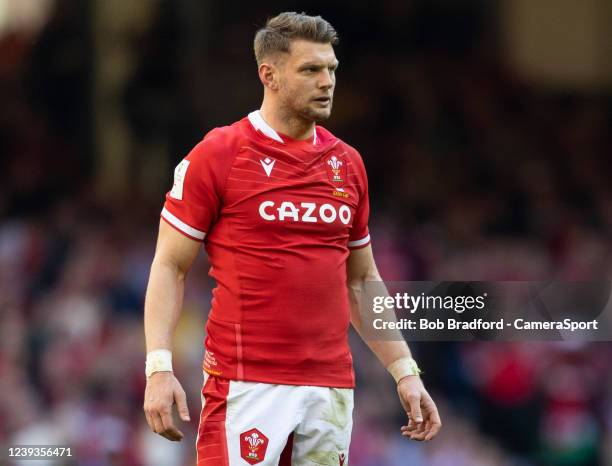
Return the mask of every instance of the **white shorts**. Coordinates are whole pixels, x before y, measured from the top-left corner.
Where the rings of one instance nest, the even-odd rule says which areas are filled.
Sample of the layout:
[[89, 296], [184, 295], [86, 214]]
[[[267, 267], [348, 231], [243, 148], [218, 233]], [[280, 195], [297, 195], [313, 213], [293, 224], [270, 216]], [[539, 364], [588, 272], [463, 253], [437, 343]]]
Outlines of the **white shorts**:
[[202, 407], [196, 444], [197, 450], [197, 466], [245, 466], [249, 465], [272, 466], [348, 466], [348, 452], [352, 427], [353, 389], [306, 386], [296, 386], [236, 381], [232, 381], [205, 374], [202, 396]]

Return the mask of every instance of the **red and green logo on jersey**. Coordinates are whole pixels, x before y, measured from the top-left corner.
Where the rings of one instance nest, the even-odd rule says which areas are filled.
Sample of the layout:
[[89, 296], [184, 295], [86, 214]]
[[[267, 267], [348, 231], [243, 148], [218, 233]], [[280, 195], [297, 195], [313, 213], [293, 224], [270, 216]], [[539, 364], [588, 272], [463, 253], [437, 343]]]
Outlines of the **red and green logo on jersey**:
[[326, 161], [326, 165], [328, 177], [330, 182], [337, 186], [341, 186], [346, 182], [347, 167], [346, 160], [341, 156], [333, 155], [328, 159]]

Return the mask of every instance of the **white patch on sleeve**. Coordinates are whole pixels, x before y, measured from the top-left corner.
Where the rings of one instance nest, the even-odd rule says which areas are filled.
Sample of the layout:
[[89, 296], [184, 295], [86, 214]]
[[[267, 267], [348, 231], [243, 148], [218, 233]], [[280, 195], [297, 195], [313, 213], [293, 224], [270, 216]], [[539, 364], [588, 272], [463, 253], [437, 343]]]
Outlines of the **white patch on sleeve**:
[[183, 200], [183, 189], [186, 173], [190, 163], [190, 161], [186, 160], [182, 160], [176, 167], [174, 173], [174, 183], [171, 191], [170, 192], [170, 196], [178, 200]]

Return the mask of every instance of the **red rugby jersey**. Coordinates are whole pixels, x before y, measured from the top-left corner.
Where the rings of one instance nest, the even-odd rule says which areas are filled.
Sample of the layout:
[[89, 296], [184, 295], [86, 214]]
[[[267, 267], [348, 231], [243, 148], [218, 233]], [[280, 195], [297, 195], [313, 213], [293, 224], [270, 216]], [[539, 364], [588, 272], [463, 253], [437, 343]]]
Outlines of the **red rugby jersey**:
[[176, 167], [173, 188], [167, 193], [162, 218], [187, 237], [204, 242], [211, 266], [209, 274], [216, 281], [207, 328], [204, 369], [210, 374], [230, 379], [280, 384], [354, 387], [354, 376], [347, 334], [350, 319], [346, 267], [349, 249], [369, 245], [368, 221], [369, 209], [366, 172], [359, 152], [318, 125], [313, 139], [306, 141], [295, 140], [274, 131], [256, 111], [230, 126], [213, 129]]

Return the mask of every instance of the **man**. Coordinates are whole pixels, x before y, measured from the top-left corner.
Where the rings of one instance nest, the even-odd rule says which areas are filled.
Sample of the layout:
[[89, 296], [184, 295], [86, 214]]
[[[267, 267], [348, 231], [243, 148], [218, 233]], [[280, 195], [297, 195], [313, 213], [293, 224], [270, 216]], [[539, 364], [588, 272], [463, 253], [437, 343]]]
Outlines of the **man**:
[[[334, 28], [322, 18], [285, 12], [268, 21], [256, 34], [254, 47], [264, 94], [262, 108], [230, 126], [212, 130], [176, 168], [173, 188], [166, 196], [145, 304], [145, 329], [147, 349], [147, 383], [144, 408], [150, 429], [170, 440], [182, 440], [183, 434], [173, 425], [172, 406], [175, 402], [182, 420], [189, 420], [185, 394], [171, 370], [171, 339], [181, 309], [185, 277], [203, 241], [208, 252], [211, 276], [216, 280], [205, 344], [203, 402], [197, 440], [198, 465], [292, 465], [313, 464], [346, 465], [352, 424], [354, 374], [347, 336], [349, 321], [360, 332], [359, 297], [367, 281], [381, 281], [372, 254], [367, 223], [369, 212], [367, 178], [359, 152], [314, 123], [330, 118], [337, 65], [333, 47], [338, 41]], [[402, 435], [417, 440], [431, 440], [441, 425], [436, 406], [422, 384], [418, 370], [405, 341], [370, 341], [366, 342], [396, 380], [400, 400], [410, 419], [401, 429]]]

